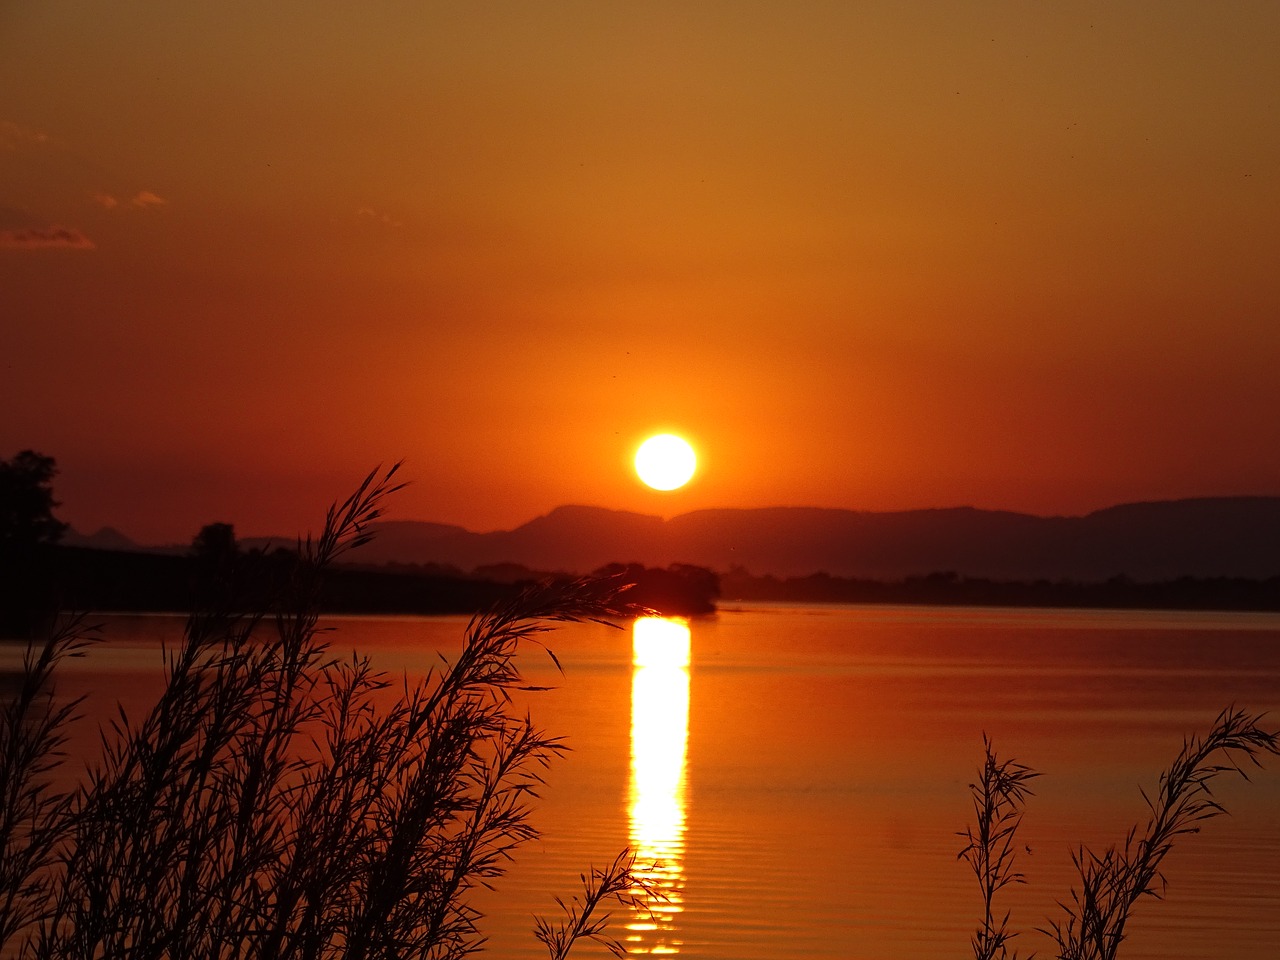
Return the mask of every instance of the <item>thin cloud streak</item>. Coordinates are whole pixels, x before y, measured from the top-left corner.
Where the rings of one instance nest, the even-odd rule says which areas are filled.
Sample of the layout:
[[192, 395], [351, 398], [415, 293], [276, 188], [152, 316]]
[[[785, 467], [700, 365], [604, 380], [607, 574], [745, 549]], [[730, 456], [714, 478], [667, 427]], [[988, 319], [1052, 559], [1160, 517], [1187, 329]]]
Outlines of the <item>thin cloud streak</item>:
[[0, 231], [0, 249], [62, 249], [93, 250], [97, 247], [84, 233], [77, 229], [58, 226], [45, 228], [33, 228]]
[[398, 228], [402, 226], [402, 221], [393, 218], [389, 215], [378, 211], [368, 206], [362, 206], [356, 210], [356, 217], [361, 220], [375, 222], [393, 228]]
[[112, 194], [101, 192], [92, 195], [92, 200], [105, 210], [115, 210], [131, 208], [145, 209], [169, 205], [168, 200], [149, 190], [143, 190], [124, 200]]
[[14, 151], [27, 145], [43, 146], [51, 143], [51, 138], [45, 133], [8, 120], [0, 121], [0, 150]]

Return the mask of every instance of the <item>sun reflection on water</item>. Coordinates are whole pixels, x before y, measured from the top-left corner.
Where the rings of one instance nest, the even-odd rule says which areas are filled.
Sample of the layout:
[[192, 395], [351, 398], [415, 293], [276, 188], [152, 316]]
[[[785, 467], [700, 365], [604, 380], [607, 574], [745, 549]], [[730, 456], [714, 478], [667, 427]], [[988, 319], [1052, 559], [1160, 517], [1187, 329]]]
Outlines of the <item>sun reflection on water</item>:
[[681, 945], [676, 921], [683, 908], [685, 836], [685, 796], [689, 703], [690, 628], [685, 620], [645, 616], [634, 621], [631, 729], [631, 771], [629, 801], [630, 845], [635, 855], [637, 872], [651, 884], [655, 894], [644, 899], [647, 909], [639, 911], [628, 924], [627, 947], [629, 953], [678, 954]]

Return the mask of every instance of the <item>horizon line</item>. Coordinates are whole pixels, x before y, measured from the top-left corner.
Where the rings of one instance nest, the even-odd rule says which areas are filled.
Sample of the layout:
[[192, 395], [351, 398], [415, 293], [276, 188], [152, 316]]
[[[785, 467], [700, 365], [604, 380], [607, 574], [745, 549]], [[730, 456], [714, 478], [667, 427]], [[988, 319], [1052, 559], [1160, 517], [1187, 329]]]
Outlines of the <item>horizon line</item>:
[[[1280, 500], [1280, 494], [1240, 493], [1130, 500], [1118, 502], [1081, 513], [1034, 513], [1029, 511], [995, 507], [979, 507], [969, 504], [876, 510], [856, 508], [799, 504], [779, 504], [749, 507], [707, 507], [665, 515], [584, 503], [567, 503], [558, 505], [514, 526], [487, 530], [476, 530], [459, 523], [421, 518], [380, 517], [374, 524], [429, 524], [454, 528], [473, 535], [509, 533], [565, 510], [597, 511], [630, 516], [667, 523], [685, 516], [710, 513], [760, 513], [774, 511], [803, 511], [887, 516], [920, 513], [940, 513], [964, 511], [993, 514], [1006, 514], [1047, 520], [1060, 519], [1080, 519], [1120, 508], [1150, 505], [1216, 501]], [[78, 538], [93, 539], [106, 534], [114, 534], [138, 546], [165, 548], [186, 545], [185, 541], [146, 543], [133, 537], [115, 525], [105, 524], [88, 533], [69, 523], [66, 531]], [[248, 534], [236, 536], [240, 540], [294, 541], [307, 533], [284, 535], [277, 533], [268, 534]]]

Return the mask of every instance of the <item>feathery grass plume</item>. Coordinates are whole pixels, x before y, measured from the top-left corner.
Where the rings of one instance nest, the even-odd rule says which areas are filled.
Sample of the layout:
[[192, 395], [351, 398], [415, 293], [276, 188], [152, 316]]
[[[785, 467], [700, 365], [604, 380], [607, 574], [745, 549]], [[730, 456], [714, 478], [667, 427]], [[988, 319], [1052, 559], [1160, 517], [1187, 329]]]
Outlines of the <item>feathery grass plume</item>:
[[[394, 469], [371, 473], [352, 496], [329, 511], [322, 535], [299, 545], [299, 562], [279, 594], [247, 612], [234, 604], [190, 617], [179, 649], [165, 654], [165, 688], [152, 710], [136, 722], [122, 711], [102, 734], [102, 757], [72, 798], [50, 797], [27, 785], [57, 762], [58, 731], [76, 705], [54, 709], [43, 726], [21, 723], [29, 707], [8, 707], [5, 745], [4, 881], [11, 892], [0, 926], [24, 958], [343, 958], [460, 957], [483, 942], [468, 894], [502, 874], [514, 848], [536, 834], [527, 817], [545, 766], [564, 746], [511, 711], [511, 692], [524, 687], [515, 654], [558, 622], [595, 620], [616, 614], [619, 584], [587, 580], [533, 589], [470, 623], [456, 662], [443, 661], [418, 683], [394, 682], [363, 657], [332, 658], [315, 614], [324, 568], [345, 550], [363, 543], [385, 497], [395, 490]], [[74, 640], [53, 641], [28, 667], [28, 687], [40, 689], [60, 656], [77, 653]], [[590, 896], [620, 897], [635, 879], [617, 863]], [[600, 933], [589, 925], [570, 939]]]
[[1199, 824], [1227, 812], [1212, 794], [1211, 784], [1219, 774], [1234, 772], [1248, 780], [1241, 759], [1260, 767], [1259, 756], [1280, 753], [1280, 733], [1265, 731], [1259, 726], [1262, 716], [1251, 716], [1233, 707], [1220, 713], [1206, 736], [1188, 738], [1171, 766], [1161, 775], [1159, 792], [1154, 800], [1142, 791], [1151, 815], [1139, 835], [1137, 825], [1128, 832], [1122, 847], [1109, 847], [1100, 854], [1083, 847], [1073, 852], [1072, 860], [1080, 876], [1080, 890], [1071, 890], [1071, 903], [1060, 903], [1067, 916], [1042, 931], [1055, 939], [1061, 960], [1113, 960], [1123, 939], [1131, 910], [1143, 895], [1162, 900], [1166, 883], [1159, 866], [1176, 838], [1199, 831]]
[[1008, 930], [1009, 912], [997, 919], [993, 909], [994, 896], [1009, 883], [1025, 883], [1025, 876], [1014, 868], [1015, 855], [1014, 842], [1027, 797], [1033, 795], [1027, 783], [1041, 774], [1016, 761], [999, 759], [989, 738], [983, 734], [984, 762], [977, 782], [969, 784], [974, 812], [974, 823], [959, 834], [968, 841], [957, 857], [968, 862], [978, 881], [983, 899], [984, 912], [981, 924], [970, 940], [975, 960], [1017, 960], [1017, 951], [1009, 952], [1008, 943], [1017, 934]]
[[4, 954], [11, 940], [45, 917], [50, 890], [50, 868], [56, 858], [58, 845], [65, 833], [73, 799], [70, 792], [52, 782], [52, 775], [62, 758], [67, 725], [76, 719], [82, 698], [58, 702], [53, 681], [54, 670], [63, 659], [83, 656], [84, 649], [98, 639], [99, 627], [78, 616], [58, 624], [44, 642], [31, 641], [24, 655], [22, 677], [17, 691], [0, 708], [0, 838], [0, 955]]
[[623, 957], [627, 952], [619, 941], [606, 932], [611, 915], [597, 913], [603, 903], [611, 899], [638, 911], [648, 910], [649, 898], [659, 894], [654, 885], [634, 872], [634, 856], [625, 849], [609, 867], [592, 869], [589, 874], [579, 876], [584, 891], [581, 897], [575, 896], [567, 903], [557, 896], [556, 902], [565, 916], [564, 920], [554, 924], [542, 917], [535, 917], [535, 937], [546, 946], [550, 960], [564, 960], [576, 942], [584, 938], [603, 944], [615, 957]]

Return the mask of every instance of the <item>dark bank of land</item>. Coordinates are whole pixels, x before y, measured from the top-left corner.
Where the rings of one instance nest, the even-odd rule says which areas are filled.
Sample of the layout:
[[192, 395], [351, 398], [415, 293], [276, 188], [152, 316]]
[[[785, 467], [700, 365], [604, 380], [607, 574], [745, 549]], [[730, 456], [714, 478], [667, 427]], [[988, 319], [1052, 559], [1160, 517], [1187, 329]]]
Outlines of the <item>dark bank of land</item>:
[[1233, 577], [1185, 577], [1156, 581], [1138, 581], [1121, 575], [1097, 582], [1062, 580], [998, 580], [963, 576], [953, 572], [937, 572], [896, 581], [834, 577], [822, 572], [803, 577], [780, 578], [733, 571], [720, 577], [722, 596], [727, 600], [761, 600], [818, 603], [826, 602], [1031, 607], [1252, 611], [1280, 611], [1280, 576], [1261, 579]]
[[[182, 555], [44, 544], [27, 554], [21, 570], [6, 578], [4, 603], [0, 603], [0, 636], [27, 633], [54, 611], [141, 612], [181, 612], [232, 605], [245, 609], [267, 609], [297, 565], [297, 552], [287, 549], [213, 552]], [[538, 582], [577, 579], [566, 573], [545, 574], [512, 565], [501, 565], [470, 573], [435, 565], [398, 564], [373, 567], [348, 564], [325, 569], [315, 607], [322, 613], [433, 615], [478, 613], [509, 599]], [[698, 616], [714, 612], [719, 580], [711, 571], [678, 565], [660, 569], [633, 564], [614, 564], [594, 572], [634, 585], [622, 597], [629, 604], [670, 616]]]
[[[715, 612], [717, 600], [1038, 607], [1251, 611], [1280, 611], [1280, 577], [1257, 579], [1223, 577], [1141, 581], [1118, 576], [1101, 582], [993, 580], [940, 572], [893, 581], [838, 577], [821, 572], [802, 577], [753, 576], [738, 567], [724, 574], [684, 563], [660, 568], [614, 563], [593, 572], [635, 584], [625, 598], [636, 606], [673, 616], [699, 616]], [[167, 554], [43, 544], [19, 577], [20, 587], [10, 578], [6, 634], [14, 635], [56, 609], [110, 612], [181, 612], [234, 602], [247, 608], [266, 607], [292, 572], [298, 556], [289, 549]], [[374, 566], [338, 565], [325, 572], [317, 608], [326, 613], [427, 615], [478, 613], [512, 597], [533, 583], [573, 579], [572, 574], [540, 572], [518, 564], [492, 564], [466, 572], [442, 564], [390, 564]]]

